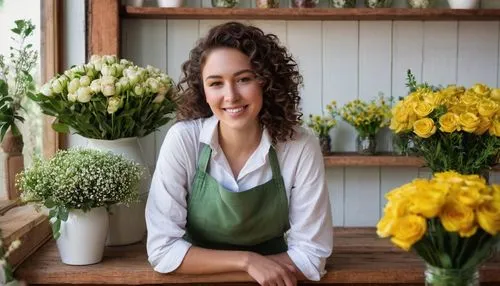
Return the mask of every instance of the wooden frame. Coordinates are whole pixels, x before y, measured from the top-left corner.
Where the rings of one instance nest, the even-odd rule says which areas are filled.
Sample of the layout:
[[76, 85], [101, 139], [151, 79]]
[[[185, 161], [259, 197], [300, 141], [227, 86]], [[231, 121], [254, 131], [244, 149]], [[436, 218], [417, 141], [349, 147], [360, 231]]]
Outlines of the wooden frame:
[[[41, 55], [42, 83], [47, 81], [61, 71], [63, 51], [62, 46], [62, 22], [63, 0], [41, 0], [41, 20], [42, 25], [41, 29], [42, 33], [41, 42]], [[62, 149], [66, 147], [66, 135], [55, 132], [51, 126], [53, 118], [48, 116], [44, 116], [43, 139], [43, 153], [46, 158], [51, 157], [58, 149]]]

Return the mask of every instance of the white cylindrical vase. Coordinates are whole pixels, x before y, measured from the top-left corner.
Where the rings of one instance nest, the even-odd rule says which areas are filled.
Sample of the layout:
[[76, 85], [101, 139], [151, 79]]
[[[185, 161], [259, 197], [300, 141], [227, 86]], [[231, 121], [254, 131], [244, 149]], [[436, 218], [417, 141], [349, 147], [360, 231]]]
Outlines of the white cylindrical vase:
[[70, 210], [67, 221], [61, 221], [60, 236], [56, 242], [62, 262], [69, 265], [86, 265], [98, 263], [102, 260], [109, 224], [109, 220], [107, 211], [105, 207], [94, 208], [87, 212], [80, 210]]
[[129, 205], [117, 204], [110, 207], [110, 223], [108, 237], [106, 245], [115, 246], [131, 244], [136, 243], [142, 240], [146, 232], [145, 213], [145, 207], [151, 181], [151, 175], [144, 158], [142, 148], [137, 137], [131, 137], [114, 140], [108, 140], [88, 139], [88, 148], [111, 152], [115, 154], [121, 155], [130, 160], [134, 161], [144, 167], [144, 172], [139, 185], [139, 193], [140, 201]]
[[169, 8], [176, 7], [180, 7], [182, 6], [184, 1], [182, 0], [158, 0], [158, 6], [161, 7], [171, 7]]
[[479, 7], [480, 0], [448, 0], [448, 1], [450, 8], [455, 9], [475, 9]]

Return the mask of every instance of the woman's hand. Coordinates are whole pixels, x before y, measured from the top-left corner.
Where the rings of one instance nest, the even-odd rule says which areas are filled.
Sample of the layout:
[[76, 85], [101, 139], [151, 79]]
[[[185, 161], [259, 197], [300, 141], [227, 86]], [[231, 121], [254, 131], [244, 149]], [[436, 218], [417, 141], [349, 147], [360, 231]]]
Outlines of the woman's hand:
[[249, 252], [246, 263], [245, 269], [247, 273], [261, 285], [266, 286], [293, 286], [297, 285], [297, 280], [294, 272], [296, 271], [294, 267], [289, 265], [285, 265], [274, 261], [271, 259], [256, 253]]

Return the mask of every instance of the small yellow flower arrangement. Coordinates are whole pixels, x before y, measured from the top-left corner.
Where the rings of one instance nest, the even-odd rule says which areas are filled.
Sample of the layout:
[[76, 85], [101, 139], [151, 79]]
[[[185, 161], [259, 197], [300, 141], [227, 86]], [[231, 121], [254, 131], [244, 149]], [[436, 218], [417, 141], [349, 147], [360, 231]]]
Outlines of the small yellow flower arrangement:
[[393, 107], [390, 128], [397, 134], [409, 134], [414, 140], [417, 150], [424, 158], [431, 169], [435, 172], [453, 169], [466, 174], [481, 173], [497, 162], [500, 152], [500, 89], [494, 89], [482, 84], [475, 84], [469, 89], [459, 86], [451, 85], [436, 91], [426, 87], [420, 87], [401, 100]]
[[[381, 93], [378, 98], [370, 101], [369, 102], [356, 99], [345, 104], [342, 108], [338, 108], [335, 100], [326, 106], [327, 112], [331, 114], [334, 117], [339, 116], [346, 122], [355, 128], [358, 133], [358, 152], [363, 153], [371, 154], [375, 152], [375, 136], [381, 129], [389, 124], [391, 114], [389, 105], [383, 95]], [[367, 149], [361, 148], [360, 144], [367, 139], [371, 142], [370, 143]]]
[[436, 283], [440, 279], [453, 279], [449, 277], [442, 277], [435, 273], [444, 273], [443, 268], [477, 275], [477, 269], [493, 252], [496, 244], [500, 241], [500, 185], [488, 186], [484, 178], [477, 175], [462, 175], [453, 171], [435, 173], [432, 179], [418, 179], [393, 190], [386, 195], [387, 203], [384, 209], [384, 215], [377, 225], [377, 234], [383, 238], [390, 237], [393, 244], [407, 251], [414, 250], [428, 265], [432, 269], [440, 269], [440, 271], [429, 271], [435, 274], [426, 276], [435, 281], [429, 285], [470, 285], [460, 284]]
[[314, 115], [310, 114], [307, 122], [307, 126], [312, 129], [319, 139], [322, 148], [322, 152], [325, 154], [329, 153], [331, 149], [331, 140], [329, 135], [329, 131], [337, 125], [337, 122], [334, 117]]

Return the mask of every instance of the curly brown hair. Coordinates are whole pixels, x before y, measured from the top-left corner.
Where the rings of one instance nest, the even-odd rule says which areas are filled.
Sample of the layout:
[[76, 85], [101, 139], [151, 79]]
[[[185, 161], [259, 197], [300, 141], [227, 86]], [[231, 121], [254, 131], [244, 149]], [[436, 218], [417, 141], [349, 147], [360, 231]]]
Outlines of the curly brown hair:
[[263, 82], [263, 105], [259, 115], [260, 123], [267, 129], [274, 144], [281, 141], [285, 141], [292, 138], [294, 134], [294, 127], [300, 124], [302, 114], [299, 110], [300, 97], [298, 88], [302, 83], [303, 79], [298, 70], [297, 64], [286, 48], [280, 45], [278, 37], [273, 34], [265, 34], [260, 28], [236, 22], [229, 22], [213, 27], [209, 32], [207, 36], [199, 40], [190, 53], [189, 59], [182, 66], [183, 75], [178, 85], [182, 98], [177, 115], [178, 120], [185, 120], [209, 117], [213, 114], [205, 98], [202, 76], [202, 71], [207, 57], [213, 49], [223, 47], [234, 48], [248, 56], [253, 69], [258, 79]]

